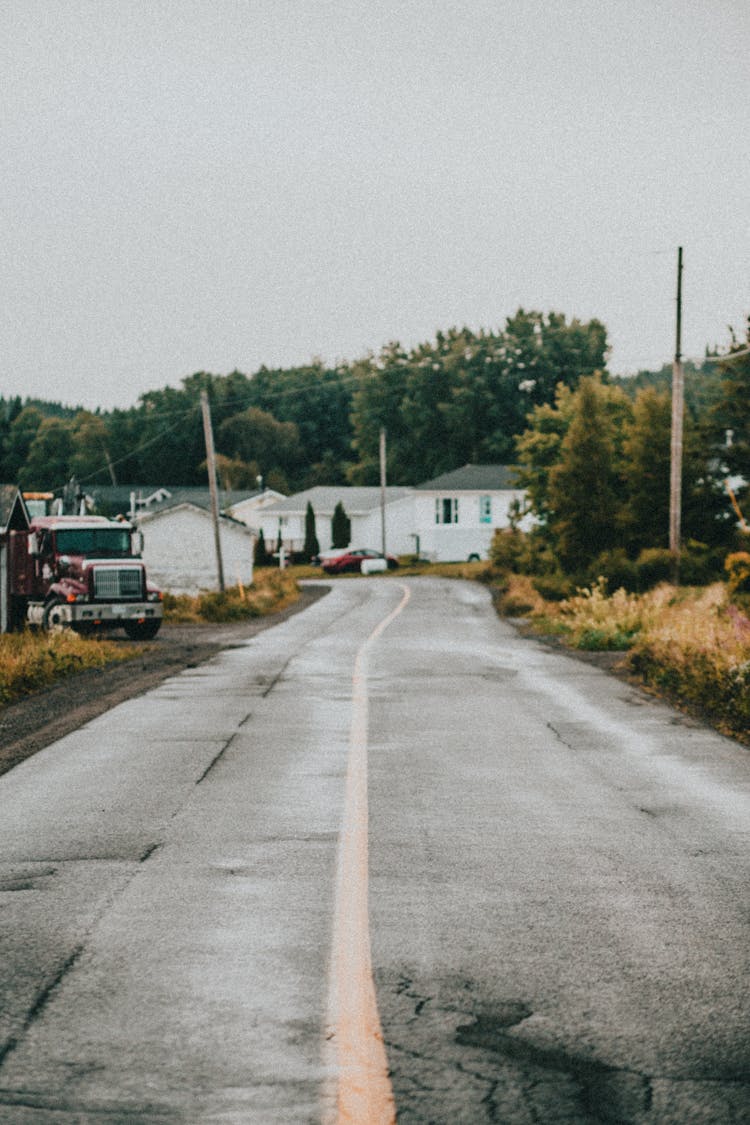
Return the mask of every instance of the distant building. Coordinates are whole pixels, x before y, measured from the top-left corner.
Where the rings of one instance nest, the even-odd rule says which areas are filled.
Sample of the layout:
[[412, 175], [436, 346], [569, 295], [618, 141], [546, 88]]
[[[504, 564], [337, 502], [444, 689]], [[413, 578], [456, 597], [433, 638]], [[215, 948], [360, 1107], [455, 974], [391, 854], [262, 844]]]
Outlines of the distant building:
[[[257, 513], [257, 524], [263, 531], [265, 541], [269, 549], [274, 549], [280, 537], [286, 552], [301, 552], [305, 539], [305, 519], [308, 502], [312, 506], [316, 519], [316, 534], [322, 552], [332, 547], [332, 517], [337, 504], [341, 503], [351, 522], [351, 544], [357, 547], [365, 547], [379, 550], [382, 542], [381, 523], [381, 491], [379, 487], [317, 486], [267, 506]], [[412, 506], [413, 489], [405, 487], [390, 487], [385, 490], [385, 511], [387, 551], [393, 554], [414, 553]]]
[[[486, 559], [495, 529], [509, 526], [512, 506], [517, 503], [523, 513], [526, 493], [517, 484], [513, 466], [469, 464], [416, 486], [415, 492], [414, 525], [420, 540], [420, 554], [435, 561], [462, 561], [471, 558]], [[534, 521], [526, 515], [519, 524], [527, 531]]]
[[[390, 487], [386, 489], [384, 510], [387, 552], [398, 555], [419, 554], [434, 561], [464, 561], [472, 557], [487, 558], [494, 529], [509, 526], [512, 507], [517, 501], [523, 511], [525, 492], [516, 485], [514, 468], [502, 465], [474, 465], [470, 464], [413, 487]], [[330, 486], [309, 489], [267, 506], [255, 514], [257, 526], [262, 527], [266, 543], [272, 550], [280, 537], [286, 551], [302, 551], [305, 537], [305, 515], [309, 501], [316, 516], [316, 533], [322, 552], [332, 546], [331, 521], [336, 504], [340, 502], [351, 522], [351, 547], [381, 550], [381, 491], [379, 487]], [[532, 525], [531, 517], [525, 515], [520, 524], [524, 529]]]

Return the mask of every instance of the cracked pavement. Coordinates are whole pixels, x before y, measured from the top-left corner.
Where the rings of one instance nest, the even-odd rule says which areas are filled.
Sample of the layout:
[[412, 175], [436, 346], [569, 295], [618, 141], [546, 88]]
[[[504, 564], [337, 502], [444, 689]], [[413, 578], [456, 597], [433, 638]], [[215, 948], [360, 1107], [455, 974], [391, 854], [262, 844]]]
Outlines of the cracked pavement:
[[[472, 584], [418, 578], [408, 605], [373, 646], [369, 658], [369, 902], [374, 977], [399, 1125], [454, 1125], [621, 1122], [636, 1125], [735, 1125], [750, 1120], [748, 844], [750, 840], [750, 754], [590, 665], [546, 648], [495, 617], [487, 591]], [[391, 579], [343, 581], [308, 610], [101, 716], [0, 776], [0, 1125], [292, 1125], [333, 1120], [325, 1037], [335, 875], [351, 717], [353, 654], [401, 595]]]

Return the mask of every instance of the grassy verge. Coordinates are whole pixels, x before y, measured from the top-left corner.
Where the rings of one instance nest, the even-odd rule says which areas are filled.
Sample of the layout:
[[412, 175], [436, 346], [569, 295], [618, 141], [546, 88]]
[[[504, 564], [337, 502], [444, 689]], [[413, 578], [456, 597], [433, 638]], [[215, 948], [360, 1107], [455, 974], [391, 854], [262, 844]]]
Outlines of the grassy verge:
[[129, 659], [138, 651], [133, 647], [111, 642], [84, 638], [69, 632], [51, 635], [25, 632], [0, 636], [0, 706], [4, 706], [34, 691], [47, 686], [69, 673], [103, 666], [114, 661]]
[[236, 586], [229, 588], [222, 593], [215, 591], [204, 592], [196, 596], [164, 594], [164, 621], [179, 623], [224, 623], [241, 621], [278, 611], [295, 602], [299, 596], [297, 576], [290, 571], [262, 568], [255, 571], [253, 586], [248, 587]]
[[626, 665], [650, 689], [707, 720], [723, 732], [750, 742], [750, 620], [729, 600], [726, 586], [721, 582], [702, 588], [676, 587], [665, 583], [640, 596], [619, 590], [609, 597], [601, 584], [579, 591], [575, 596], [558, 603], [544, 602], [526, 577], [510, 575], [500, 603], [501, 611], [528, 616], [536, 633], [555, 636], [575, 649], [590, 651], [623, 651]]

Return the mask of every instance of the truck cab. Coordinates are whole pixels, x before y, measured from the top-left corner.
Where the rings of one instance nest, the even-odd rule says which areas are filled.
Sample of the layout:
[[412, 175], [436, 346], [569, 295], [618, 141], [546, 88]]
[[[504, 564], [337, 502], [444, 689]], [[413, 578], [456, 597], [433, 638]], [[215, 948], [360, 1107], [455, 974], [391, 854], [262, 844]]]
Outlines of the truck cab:
[[142, 535], [130, 523], [93, 516], [42, 515], [32, 518], [28, 533], [23, 533], [26, 551], [17, 535], [12, 566], [13, 594], [24, 601], [27, 621], [48, 631], [70, 628], [81, 633], [122, 627], [131, 639], [151, 639], [158, 632], [163, 614], [161, 592], [148, 582], [142, 557]]

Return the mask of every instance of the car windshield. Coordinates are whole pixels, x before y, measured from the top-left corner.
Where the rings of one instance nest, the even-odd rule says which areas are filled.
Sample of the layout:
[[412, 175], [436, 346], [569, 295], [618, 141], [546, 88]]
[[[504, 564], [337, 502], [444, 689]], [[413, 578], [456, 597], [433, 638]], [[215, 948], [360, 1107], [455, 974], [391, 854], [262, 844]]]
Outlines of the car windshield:
[[100, 557], [122, 557], [131, 555], [131, 540], [130, 529], [106, 528], [87, 528], [60, 530], [56, 531], [56, 546], [58, 554], [75, 554]]

